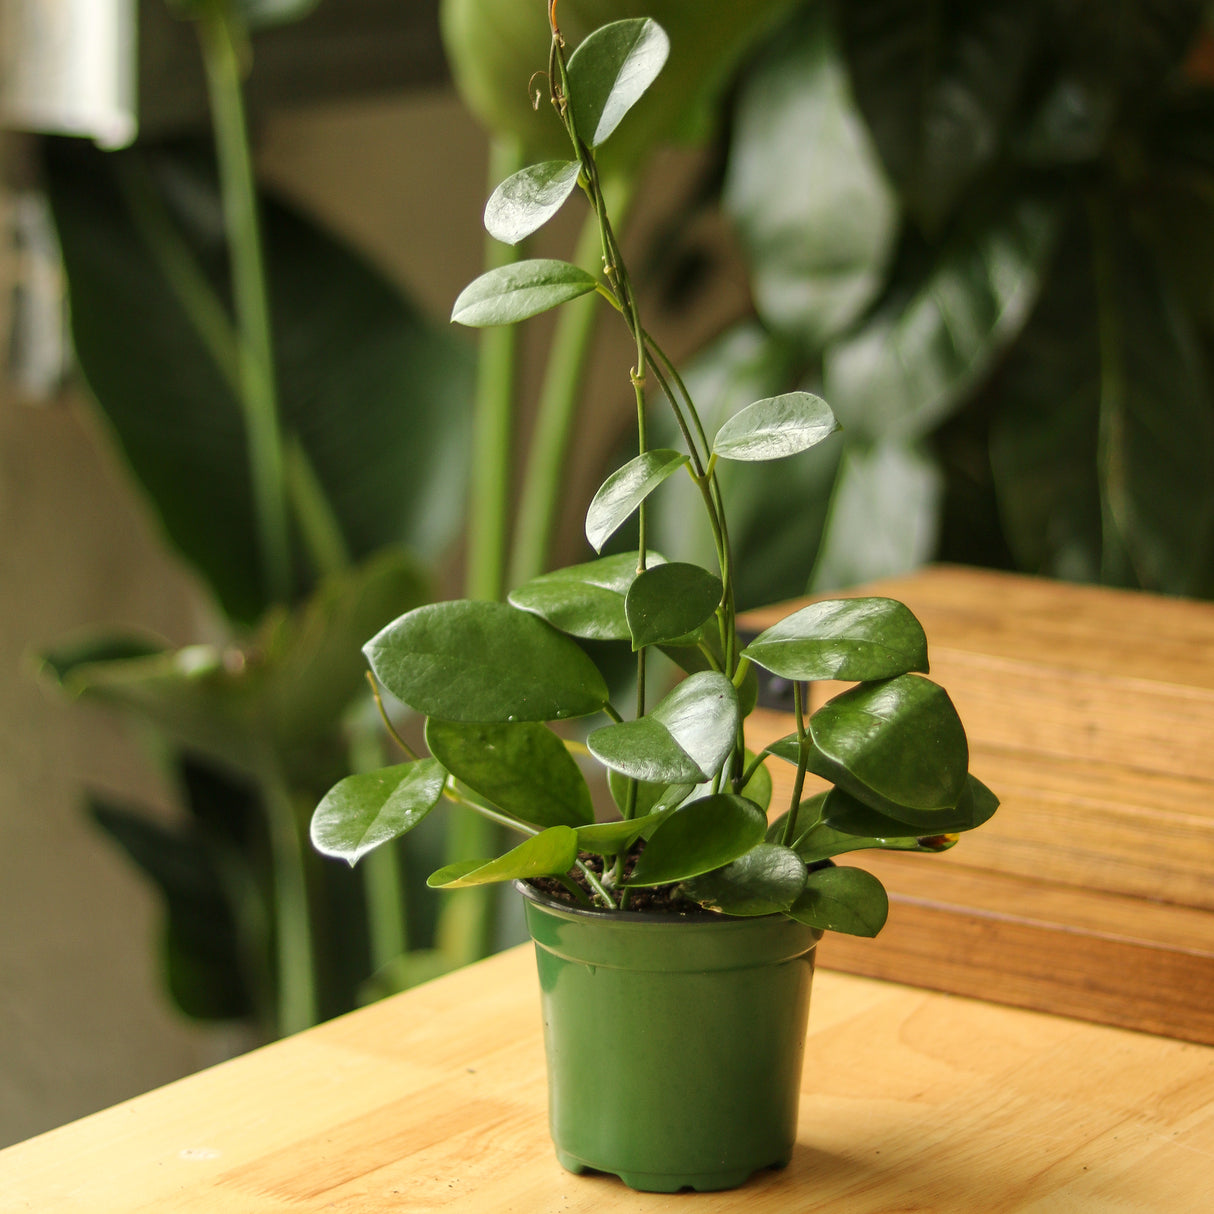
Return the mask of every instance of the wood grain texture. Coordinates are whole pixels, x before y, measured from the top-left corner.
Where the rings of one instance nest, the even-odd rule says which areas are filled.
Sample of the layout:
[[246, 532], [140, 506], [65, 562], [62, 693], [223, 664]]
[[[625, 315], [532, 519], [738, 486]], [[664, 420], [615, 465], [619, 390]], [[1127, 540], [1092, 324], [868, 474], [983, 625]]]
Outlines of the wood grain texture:
[[[924, 623], [934, 678], [950, 692], [971, 738], [971, 769], [1002, 798], [999, 814], [951, 851], [935, 857], [864, 853], [853, 861], [878, 873], [891, 892], [890, 924], [875, 942], [834, 936], [823, 946], [821, 963], [860, 973], [1214, 1044], [1214, 605], [967, 569], [941, 567], [852, 593], [885, 593], [905, 601]], [[748, 742], [755, 749], [793, 730], [791, 715], [760, 709], [748, 723]], [[792, 766], [772, 763], [777, 806], [791, 793]], [[787, 605], [750, 616], [755, 627], [765, 627], [790, 609]], [[822, 702], [843, 685], [818, 685], [814, 703]]]
[[548, 1139], [538, 990], [530, 947], [525, 946], [0, 1153], [0, 1211], [46, 1214], [377, 1214], [452, 1211], [529, 1214], [676, 1210], [694, 1201], [697, 1214], [924, 1211], [995, 1214], [1065, 1210], [1152, 1214], [1206, 1211], [1214, 1157], [1214, 1049], [830, 972], [818, 973], [812, 1001], [797, 1149], [787, 1170], [759, 1175], [744, 1190], [691, 1197], [635, 1194], [610, 1177], [567, 1175], [556, 1162]]

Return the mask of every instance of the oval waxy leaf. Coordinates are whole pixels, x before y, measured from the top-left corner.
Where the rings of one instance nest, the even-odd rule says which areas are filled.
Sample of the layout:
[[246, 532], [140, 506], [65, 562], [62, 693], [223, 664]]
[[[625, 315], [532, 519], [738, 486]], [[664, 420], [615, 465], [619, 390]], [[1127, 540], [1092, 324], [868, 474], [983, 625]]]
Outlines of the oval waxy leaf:
[[489, 861], [469, 860], [448, 865], [431, 874], [426, 883], [432, 888], [454, 889], [500, 882], [563, 874], [573, 867], [577, 858], [577, 834], [571, 827], [553, 826], [533, 836], [503, 855]]
[[664, 30], [650, 18], [635, 18], [617, 21], [599, 28], [586, 37], [569, 59], [567, 71], [574, 126], [580, 139], [595, 148], [607, 139], [627, 113], [661, 72], [669, 53], [669, 40]]
[[679, 468], [689, 463], [688, 456], [671, 449], [658, 449], [641, 453], [609, 476], [596, 492], [587, 511], [585, 533], [592, 548], [597, 552], [605, 542], [631, 515], [652, 491]]
[[810, 872], [807, 877], [806, 888], [787, 913], [798, 921], [823, 930], [831, 930], [863, 937], [875, 937], [884, 925], [888, 914], [888, 897], [879, 880], [867, 871], [857, 868], [832, 866]]
[[943, 852], [956, 844], [958, 835], [951, 833], [919, 837], [913, 836], [882, 838], [871, 838], [846, 833], [820, 821], [793, 842], [793, 849], [806, 864], [813, 864], [842, 854], [871, 849], [933, 853]]
[[880, 682], [862, 684], [828, 701], [808, 721], [814, 748], [809, 767], [869, 806], [908, 822], [908, 813], [930, 830], [937, 814], [954, 809], [967, 783], [968, 747], [963, 726], [944, 688], [918, 675], [908, 674]]
[[593, 731], [587, 736], [587, 747], [612, 772], [649, 784], [699, 784], [710, 778], [675, 739], [665, 725], [650, 715], [637, 720], [608, 725]]
[[795, 765], [800, 762], [800, 751], [798, 735], [794, 733], [786, 736], [771, 743], [765, 748], [764, 753], [771, 754]]
[[709, 776], [718, 771], [732, 749], [737, 737], [739, 718], [737, 694], [729, 679], [717, 672], [700, 672], [689, 676], [674, 687], [650, 713], [650, 717], [664, 724], [677, 742]]
[[723, 585], [720, 578], [696, 564], [673, 562], [655, 565], [636, 576], [627, 593], [625, 609], [634, 652], [646, 645], [672, 642], [692, 633], [713, 616], [723, 596]]
[[806, 888], [806, 866], [794, 850], [774, 843], [765, 842], [759, 844], [730, 864], [686, 882], [683, 888], [687, 895], [703, 906], [735, 916], [756, 916], [787, 910]]
[[722, 425], [714, 441], [713, 450], [718, 457], [741, 461], [762, 461], [780, 459], [800, 453], [818, 444], [840, 427], [830, 407], [817, 396], [804, 392], [792, 392], [758, 401], [745, 407]]
[[472, 327], [484, 327], [514, 323], [526, 319], [595, 290], [598, 284], [592, 275], [572, 264], [555, 259], [529, 259], [496, 268], [484, 273], [467, 286], [455, 300], [451, 321]]
[[539, 827], [566, 825], [574, 827], [592, 823], [594, 817], [590, 791], [579, 768], [559, 737], [541, 723], [461, 723], [430, 719], [426, 727], [426, 742], [431, 752], [453, 776], [509, 814]]
[[662, 809], [633, 819], [593, 824], [577, 828], [578, 849], [601, 855], [614, 855], [627, 850], [638, 838], [647, 837], [672, 813], [673, 809]]
[[928, 812], [920, 812], [900, 808], [894, 813], [884, 813], [865, 804], [841, 788], [830, 789], [821, 812], [823, 822], [839, 832], [881, 840], [906, 838], [913, 833], [916, 837], [928, 830], [934, 835], [952, 834], [973, 829], [992, 815], [999, 802], [989, 790], [973, 776], [969, 776], [957, 806]]
[[404, 703], [426, 715], [452, 721], [546, 721], [586, 715], [600, 710], [608, 700], [608, 690], [599, 670], [576, 643], [531, 614], [502, 603], [460, 600], [425, 605], [400, 617], [370, 640], [363, 650], [378, 681]]
[[[543, 618], [554, 627], [570, 635], [590, 640], [628, 640], [631, 636], [625, 610], [625, 597], [636, 576], [637, 559], [635, 553], [625, 553], [569, 566], [532, 579], [509, 594], [509, 603]], [[655, 566], [665, 560], [652, 552], [648, 558]]]
[[699, 672], [684, 679], [649, 713], [639, 720], [610, 725], [591, 732], [587, 739], [588, 748], [608, 768], [628, 777], [655, 784], [702, 783], [719, 769], [731, 751], [736, 737], [739, 716], [737, 694], [729, 680], [718, 672]]
[[727, 794], [716, 794], [689, 803], [674, 811], [651, 836], [626, 884], [634, 886], [651, 886], [686, 880], [721, 867], [735, 860], [763, 841], [766, 825], [765, 814], [745, 798]]
[[484, 226], [491, 236], [509, 245], [515, 245], [542, 227], [560, 208], [576, 187], [580, 166], [577, 161], [547, 161], [521, 169], [497, 186], [487, 202], [484, 213]]
[[691, 794], [695, 787], [694, 783], [665, 784], [631, 780], [620, 772], [608, 769], [608, 786], [615, 804], [622, 814], [627, 814], [628, 787], [630, 783], [637, 783], [636, 801], [633, 810], [634, 816], [647, 815], [679, 805]]
[[311, 843], [322, 854], [344, 859], [352, 866], [367, 852], [406, 833], [420, 822], [440, 800], [447, 775], [436, 759], [424, 759], [370, 772], [354, 774], [343, 779], [328, 792], [314, 811], [310, 828]]
[[928, 671], [927, 640], [918, 619], [900, 602], [887, 598], [877, 597], [820, 601], [795, 612], [754, 638], [742, 654], [758, 665], [782, 677], [797, 680], [836, 679], [850, 681], [881, 680], [914, 671]]

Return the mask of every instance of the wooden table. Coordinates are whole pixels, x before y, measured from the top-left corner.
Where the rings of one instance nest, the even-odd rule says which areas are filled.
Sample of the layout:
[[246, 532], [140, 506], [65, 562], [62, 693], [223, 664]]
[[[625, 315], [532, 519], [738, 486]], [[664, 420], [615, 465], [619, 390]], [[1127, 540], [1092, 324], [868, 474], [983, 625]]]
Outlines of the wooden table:
[[687, 1210], [752, 1214], [920, 1211], [997, 1214], [1007, 1211], [1206, 1214], [1214, 1186], [1214, 1048], [825, 971], [814, 979], [798, 1147], [787, 1170], [759, 1175], [744, 1190], [691, 1197], [634, 1194], [610, 1177], [567, 1175], [556, 1162], [547, 1136], [538, 990], [529, 945], [0, 1152], [0, 1210], [58, 1214], [378, 1214], [456, 1210], [480, 1214]]
[[[538, 990], [527, 946], [0, 1152], [0, 1212], [243, 1214], [468, 1210], [476, 1214], [605, 1211], [846, 1211], [1205, 1213], [1214, 1202], [1214, 1049], [1208, 1044], [1214, 998], [1214, 779], [1214, 607], [944, 568], [881, 588], [906, 599], [926, 623], [937, 676], [957, 701], [974, 743], [974, 769], [1005, 798], [999, 816], [949, 854], [881, 868], [893, 894], [891, 924], [876, 942], [828, 937], [820, 964], [899, 976], [899, 983], [819, 969], [811, 1009], [798, 1148], [790, 1166], [732, 1193], [676, 1197], [630, 1193], [612, 1178], [568, 1175], [557, 1166], [548, 1142]], [[906, 981], [983, 995], [981, 1000], [920, 989]], [[756, 725], [782, 730], [778, 711]]]

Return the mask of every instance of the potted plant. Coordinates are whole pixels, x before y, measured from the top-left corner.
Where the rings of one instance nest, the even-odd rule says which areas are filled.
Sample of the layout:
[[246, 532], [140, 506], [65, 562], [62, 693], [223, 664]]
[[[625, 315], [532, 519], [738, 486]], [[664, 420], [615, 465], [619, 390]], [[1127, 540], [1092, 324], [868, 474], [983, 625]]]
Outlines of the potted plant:
[[[834, 857], [869, 847], [938, 852], [993, 814], [997, 800], [969, 771], [965, 731], [945, 691], [928, 679], [924, 631], [906, 606], [882, 597], [812, 603], [743, 645], [734, 612], [734, 554], [716, 474], [717, 461], [789, 458], [827, 438], [838, 427], [826, 403], [804, 391], [759, 401], [739, 410], [709, 441], [676, 368], [645, 330], [600, 186], [595, 152], [659, 73], [669, 46], [663, 30], [648, 18], [619, 21], [594, 31], [568, 58], [552, 9], [548, 92], [570, 142], [571, 156], [522, 169], [497, 187], [485, 212], [493, 236], [514, 243], [537, 229], [579, 188], [598, 219], [605, 268], [599, 277], [564, 261], [524, 260], [481, 275], [456, 300], [453, 319], [469, 325], [509, 324], [594, 291], [617, 311], [634, 339], [638, 453], [608, 477], [589, 504], [585, 533], [595, 551], [636, 515], [638, 548], [541, 575], [514, 589], [507, 603], [465, 600], [428, 604], [399, 617], [364, 646], [375, 684], [425, 717], [426, 756], [404, 741], [408, 762], [341, 780], [320, 803], [311, 822], [314, 846], [350, 862], [414, 827], [444, 799], [470, 807], [522, 839], [501, 855], [444, 866], [429, 884], [445, 890], [512, 880], [523, 894], [544, 994], [552, 1135], [564, 1166], [614, 1172], [632, 1187], [664, 1191], [731, 1187], [761, 1168], [787, 1162], [792, 1148], [813, 954], [824, 929], [873, 936], [887, 917], [887, 896], [875, 877]], [[715, 569], [664, 560], [646, 541], [646, 500], [667, 478], [684, 472], [698, 489], [718, 557]], [[744, 723], [755, 702], [759, 668], [793, 682], [796, 731], [756, 756], [746, 749]], [[581, 641], [622, 642], [636, 656], [635, 703], [624, 711]], [[665, 396], [684, 439], [684, 450], [652, 449], [647, 442], [646, 388]], [[619, 816], [599, 821], [581, 760], [597, 760]], [[796, 766], [792, 802], [778, 814], [766, 765], [772, 758]], [[854, 684], [809, 714], [805, 686], [816, 679]], [[661, 683], [663, 657], [686, 677]], [[562, 723], [590, 719], [583, 741]], [[823, 787], [806, 796], [810, 775]]]

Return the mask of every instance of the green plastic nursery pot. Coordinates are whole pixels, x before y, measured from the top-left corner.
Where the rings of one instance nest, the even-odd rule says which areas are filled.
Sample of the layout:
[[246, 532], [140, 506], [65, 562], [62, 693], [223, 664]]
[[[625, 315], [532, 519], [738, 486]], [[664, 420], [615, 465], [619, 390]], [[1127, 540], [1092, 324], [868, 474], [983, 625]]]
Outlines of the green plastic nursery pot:
[[554, 902], [520, 881], [528, 927], [535, 944], [541, 989], [548, 1070], [550, 1127], [558, 1159], [567, 1170], [612, 1172], [631, 1188], [651, 1191], [712, 1190], [736, 1187], [758, 1170], [787, 1164], [792, 1153], [815, 948], [822, 932], [779, 916], [737, 918], [582, 910]]

